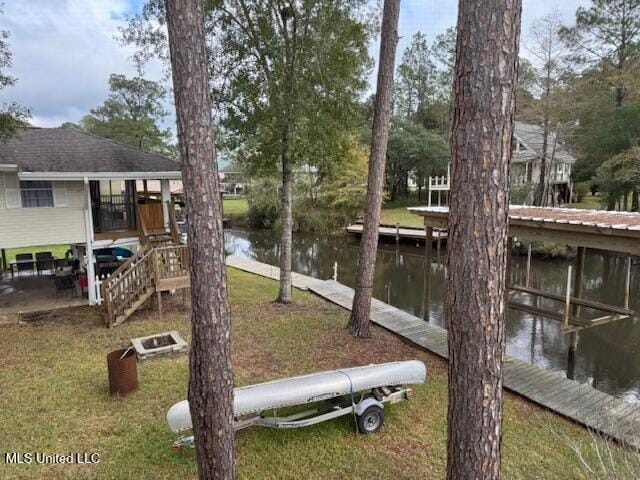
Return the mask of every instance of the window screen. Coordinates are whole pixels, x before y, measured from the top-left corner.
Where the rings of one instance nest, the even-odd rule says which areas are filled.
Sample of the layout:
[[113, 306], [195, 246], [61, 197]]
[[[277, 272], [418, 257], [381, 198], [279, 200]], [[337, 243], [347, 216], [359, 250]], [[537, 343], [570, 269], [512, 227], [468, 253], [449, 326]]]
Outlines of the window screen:
[[20, 186], [22, 205], [23, 208], [43, 207], [54, 207], [52, 185], [50, 181], [20, 181]]

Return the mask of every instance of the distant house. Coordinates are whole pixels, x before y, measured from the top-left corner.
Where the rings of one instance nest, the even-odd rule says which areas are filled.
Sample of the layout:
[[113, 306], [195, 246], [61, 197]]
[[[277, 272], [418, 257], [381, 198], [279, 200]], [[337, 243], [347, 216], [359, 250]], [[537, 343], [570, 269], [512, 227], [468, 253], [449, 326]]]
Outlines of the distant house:
[[[543, 156], [543, 128], [539, 126], [520, 122], [516, 122], [514, 127], [511, 177], [513, 185], [538, 184], [540, 180], [542, 154]], [[571, 176], [572, 167], [576, 160], [569, 152], [564, 144], [556, 140], [554, 130], [548, 134], [547, 145], [546, 162], [549, 200], [553, 200], [553, 204], [567, 203], [571, 202], [572, 187]]]
[[219, 170], [222, 190], [225, 196], [239, 196], [245, 193], [246, 184], [245, 171], [236, 163], [230, 163]]
[[[244, 194], [246, 185], [244, 171], [236, 164], [229, 164], [219, 170], [220, 185], [223, 195], [228, 196], [239, 196]], [[160, 181], [156, 180], [147, 180], [149, 181], [138, 180], [136, 183], [137, 190], [152, 196], [156, 196], [160, 194], [161, 188]], [[177, 197], [182, 197], [184, 193], [182, 180], [170, 180], [170, 187], [171, 195]]]
[[[511, 181], [514, 186], [527, 185], [536, 186], [540, 181], [543, 146], [543, 128], [535, 125], [515, 121], [512, 143], [512, 158]], [[571, 203], [572, 191], [571, 173], [572, 167], [576, 160], [569, 152], [564, 144], [557, 142], [553, 131], [548, 134], [546, 164], [549, 204]], [[433, 201], [440, 205], [447, 201], [448, 193], [450, 189], [449, 168], [446, 175], [429, 178], [429, 206]], [[437, 193], [437, 198], [433, 197], [432, 192]]]
[[[0, 143], [0, 249], [27, 247], [56, 244], [70, 244], [85, 266], [88, 280], [89, 303], [93, 304], [99, 296], [96, 286], [93, 250], [100, 248], [124, 245], [135, 247], [149, 239], [148, 235], [166, 233], [170, 227], [170, 215], [171, 181], [182, 179], [179, 164], [175, 161], [160, 155], [146, 152], [71, 128], [25, 128], [6, 143]], [[153, 201], [140, 195], [136, 181], [153, 181], [159, 184], [159, 197]]]

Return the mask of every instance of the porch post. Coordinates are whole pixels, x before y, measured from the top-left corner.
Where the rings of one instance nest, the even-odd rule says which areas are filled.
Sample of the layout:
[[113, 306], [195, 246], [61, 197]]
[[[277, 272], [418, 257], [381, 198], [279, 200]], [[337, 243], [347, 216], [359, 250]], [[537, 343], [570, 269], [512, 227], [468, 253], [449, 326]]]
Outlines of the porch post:
[[160, 181], [161, 185], [161, 194], [163, 210], [164, 227], [167, 228], [169, 225], [169, 212], [168, 208], [171, 201], [170, 182], [167, 178]]
[[84, 212], [85, 222], [86, 240], [85, 255], [87, 259], [87, 273], [89, 305], [94, 305], [97, 303], [96, 290], [93, 249], [92, 245], [93, 239], [93, 224], [90, 192], [89, 185], [89, 181], [87, 177], [84, 178], [85, 208]]

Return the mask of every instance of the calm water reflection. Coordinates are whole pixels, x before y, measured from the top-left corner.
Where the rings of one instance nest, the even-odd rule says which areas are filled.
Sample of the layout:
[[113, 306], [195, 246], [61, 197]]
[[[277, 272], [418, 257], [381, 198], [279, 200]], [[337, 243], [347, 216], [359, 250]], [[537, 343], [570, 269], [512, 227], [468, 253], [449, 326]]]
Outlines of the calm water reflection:
[[[630, 402], [640, 403], [640, 322], [636, 320], [623, 320], [610, 324], [592, 328], [581, 332], [573, 369], [575, 379]], [[431, 322], [446, 327], [443, 309], [444, 275], [444, 248], [440, 253], [439, 260], [432, 265], [430, 308], [426, 307], [424, 256], [424, 246], [401, 245], [397, 250], [394, 244], [381, 244], [377, 261], [373, 296], [415, 315], [426, 319], [427, 311]], [[569, 336], [562, 334], [559, 322], [509, 309], [507, 329], [507, 354], [550, 370], [567, 373]], [[353, 288], [359, 241], [351, 237], [310, 235], [294, 235], [293, 248], [293, 271], [323, 279], [330, 279], [333, 274], [334, 262], [338, 262], [338, 280]], [[622, 260], [615, 261], [607, 268], [601, 255], [588, 251], [585, 267], [584, 297], [614, 305], [623, 305], [625, 266]], [[228, 230], [225, 237], [226, 253], [250, 258], [273, 265], [278, 263], [278, 238], [269, 230]], [[563, 295], [566, 287], [567, 260], [555, 261], [533, 258], [530, 285]], [[631, 309], [640, 310], [640, 262], [636, 259], [632, 272]], [[511, 282], [524, 284], [526, 257], [515, 255], [512, 260]], [[560, 303], [543, 300], [537, 305], [561, 311]], [[532, 299], [520, 294], [517, 301], [532, 304]], [[599, 313], [585, 309], [582, 314], [594, 317]], [[435, 248], [433, 257], [438, 258]]]

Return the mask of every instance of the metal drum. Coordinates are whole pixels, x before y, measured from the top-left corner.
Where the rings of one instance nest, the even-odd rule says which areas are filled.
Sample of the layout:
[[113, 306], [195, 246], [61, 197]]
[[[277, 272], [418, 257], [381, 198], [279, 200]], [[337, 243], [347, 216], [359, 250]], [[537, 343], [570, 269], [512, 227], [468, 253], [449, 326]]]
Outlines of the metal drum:
[[137, 364], [137, 358], [135, 350], [132, 347], [127, 349], [121, 349], [113, 351], [107, 355], [107, 359], [109, 383], [109, 391], [112, 396], [116, 394], [124, 396], [138, 389]]

